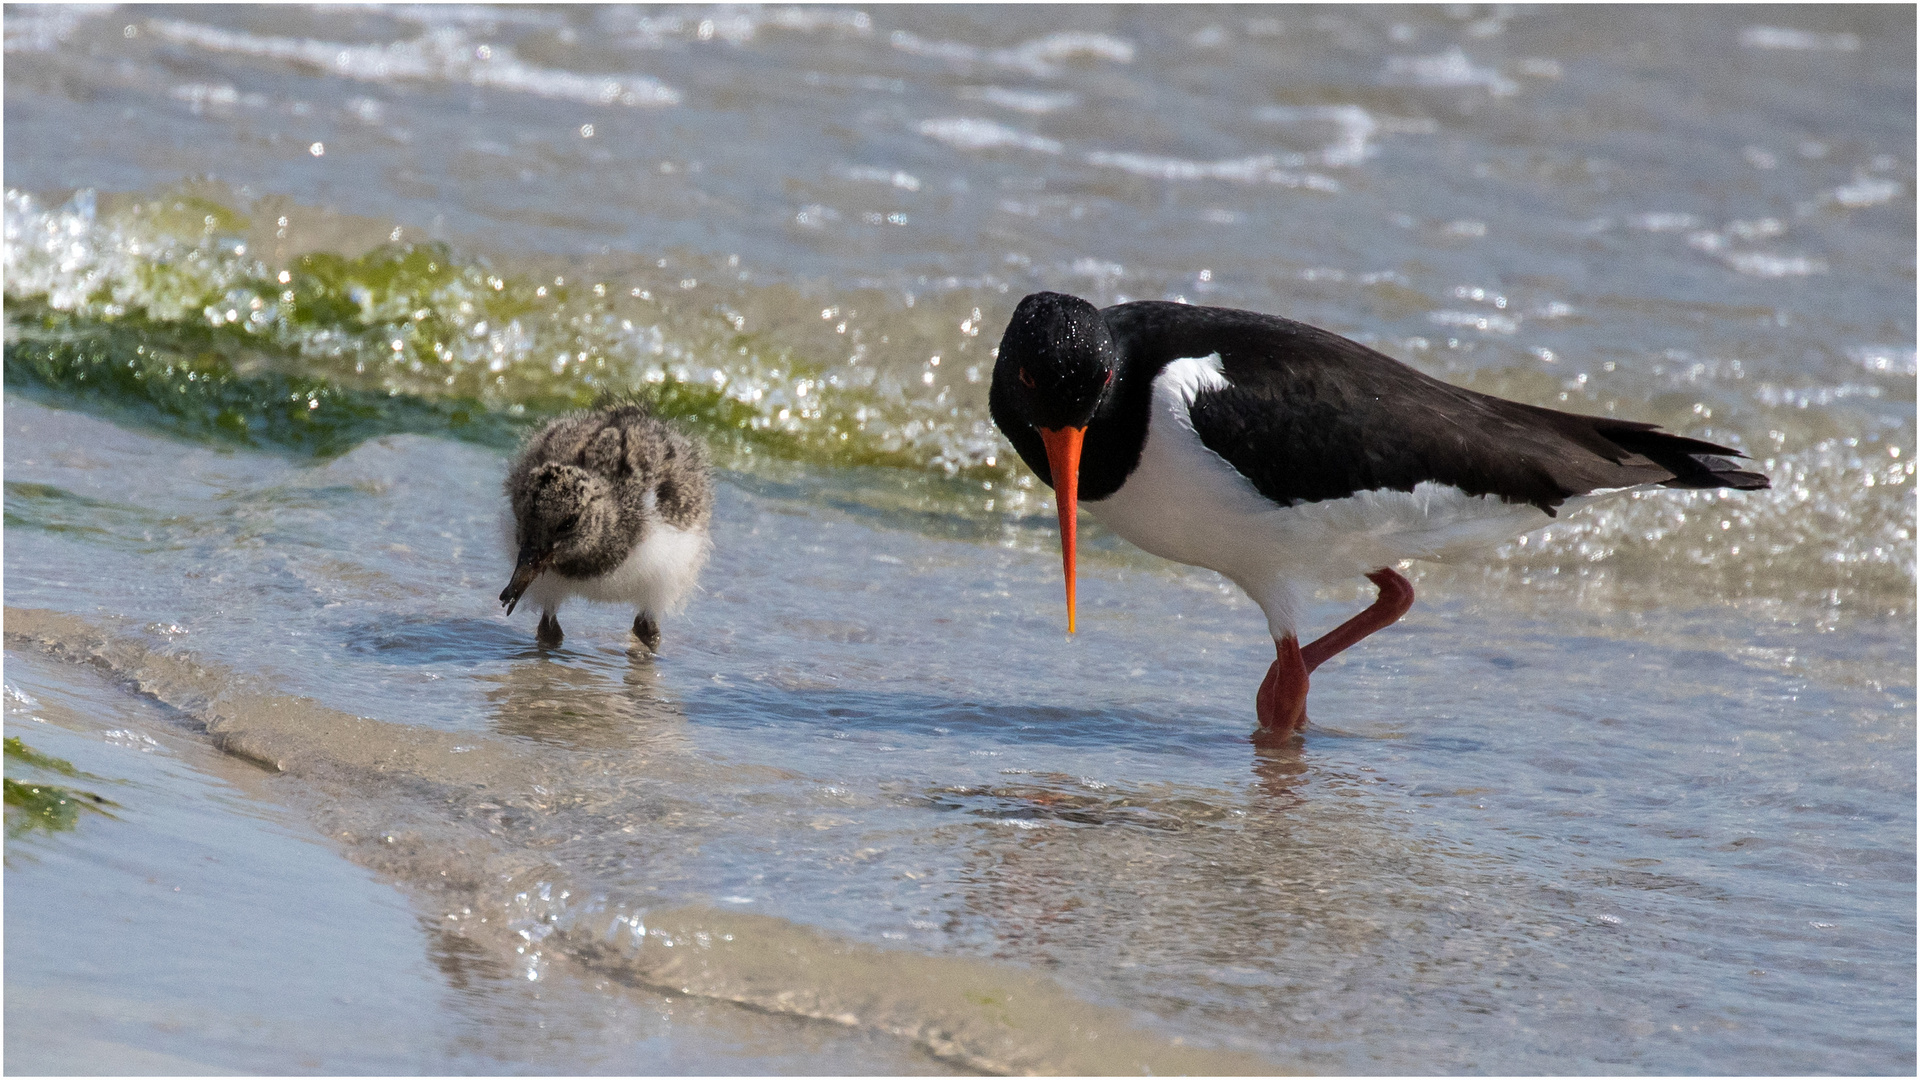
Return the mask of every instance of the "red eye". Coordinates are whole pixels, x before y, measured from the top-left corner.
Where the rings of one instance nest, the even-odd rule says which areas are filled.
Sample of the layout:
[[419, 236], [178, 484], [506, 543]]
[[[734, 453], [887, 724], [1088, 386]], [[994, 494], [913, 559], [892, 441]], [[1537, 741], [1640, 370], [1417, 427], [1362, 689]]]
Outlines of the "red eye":
[[1036, 383], [1024, 368], [1018, 369], [1018, 378], [1025, 386], [1031, 389], [1036, 387]]

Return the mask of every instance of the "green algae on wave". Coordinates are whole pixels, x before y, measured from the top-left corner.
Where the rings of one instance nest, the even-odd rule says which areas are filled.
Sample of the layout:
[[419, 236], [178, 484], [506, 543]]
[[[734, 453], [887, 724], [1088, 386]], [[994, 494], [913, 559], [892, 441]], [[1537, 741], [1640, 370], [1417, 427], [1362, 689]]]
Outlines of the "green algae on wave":
[[[37, 829], [53, 832], [74, 829], [82, 809], [112, 817], [103, 807], [118, 805], [95, 793], [6, 777], [4, 781], [4, 804], [7, 809], [6, 838], [11, 840]], [[87, 776], [68, 762], [34, 750], [18, 737], [7, 737], [3, 743], [6, 763], [73, 777]]]
[[101, 806], [114, 804], [100, 796], [86, 792], [72, 791], [51, 785], [27, 783], [4, 778], [4, 803], [9, 812], [5, 833], [10, 841], [37, 829], [54, 832], [75, 828], [81, 809], [107, 814]]
[[69, 776], [78, 776], [82, 774], [71, 763], [36, 751], [26, 745], [21, 737], [13, 736], [4, 738], [4, 753], [7, 760]]
[[5, 349], [5, 375], [9, 389], [54, 403], [74, 404], [124, 420], [190, 438], [322, 456], [341, 454], [369, 437], [402, 432], [435, 432], [493, 445], [511, 445], [521, 422], [460, 399], [443, 400], [338, 386], [323, 379], [271, 370], [246, 371], [246, 358], [236, 355], [233, 342], [194, 327], [155, 326], [140, 317], [83, 325], [49, 315], [38, 333], [15, 330]]
[[246, 215], [204, 197], [165, 195], [102, 214], [88, 191], [50, 211], [22, 192], [6, 192], [7, 377], [50, 398], [71, 398], [192, 437], [326, 455], [390, 430], [446, 433], [490, 443], [506, 441], [532, 418], [590, 404], [605, 393], [645, 390], [660, 414], [688, 422], [715, 443], [722, 459], [760, 455], [832, 466], [885, 466], [993, 481], [1014, 478], [1014, 464], [981, 418], [879, 386], [873, 370], [842, 369], [804, 356], [790, 343], [744, 329], [744, 319], [724, 311], [672, 310], [644, 289], [532, 281], [434, 243], [385, 243], [359, 256], [307, 251], [276, 267], [248, 253]]
[[[604, 391], [554, 395], [531, 409], [522, 401], [501, 409], [473, 397], [364, 388], [286, 369], [301, 366], [223, 330], [189, 323], [158, 322], [139, 312], [108, 320], [84, 320], [28, 302], [12, 305], [4, 368], [9, 388], [54, 404], [72, 404], [187, 438], [325, 457], [340, 455], [366, 439], [396, 433], [434, 434], [508, 448], [540, 417], [591, 404]], [[836, 430], [814, 433], [758, 425], [756, 411], [715, 386], [667, 378], [636, 388], [657, 414], [689, 423], [710, 439], [724, 463], [759, 454], [832, 466], [926, 467], [926, 463], [904, 449], [891, 450], [841, 437]], [[1001, 469], [973, 469], [957, 474], [999, 476]]]

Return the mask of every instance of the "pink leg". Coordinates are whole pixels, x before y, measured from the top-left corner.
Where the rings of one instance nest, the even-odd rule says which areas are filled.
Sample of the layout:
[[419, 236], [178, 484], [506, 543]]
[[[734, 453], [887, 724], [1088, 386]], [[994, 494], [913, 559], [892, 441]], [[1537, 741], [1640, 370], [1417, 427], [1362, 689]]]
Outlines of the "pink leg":
[[1414, 598], [1411, 583], [1391, 568], [1383, 568], [1367, 576], [1380, 590], [1375, 604], [1303, 648], [1292, 634], [1276, 641], [1276, 656], [1257, 694], [1259, 729], [1254, 736], [1255, 744], [1272, 745], [1283, 742], [1307, 725], [1306, 704], [1310, 673], [1327, 660], [1380, 629], [1398, 620], [1410, 609]]
[[1399, 620], [1411, 607], [1415, 595], [1410, 582], [1392, 568], [1383, 568], [1366, 576], [1379, 588], [1378, 600], [1368, 608], [1333, 630], [1299, 650], [1307, 672], [1311, 672], [1327, 660], [1375, 632]]
[[1256, 743], [1267, 743], [1285, 740], [1306, 725], [1305, 706], [1308, 688], [1308, 669], [1303, 662], [1301, 649], [1295, 637], [1291, 635], [1276, 641], [1276, 659], [1270, 667], [1257, 696], [1258, 731], [1255, 736]]

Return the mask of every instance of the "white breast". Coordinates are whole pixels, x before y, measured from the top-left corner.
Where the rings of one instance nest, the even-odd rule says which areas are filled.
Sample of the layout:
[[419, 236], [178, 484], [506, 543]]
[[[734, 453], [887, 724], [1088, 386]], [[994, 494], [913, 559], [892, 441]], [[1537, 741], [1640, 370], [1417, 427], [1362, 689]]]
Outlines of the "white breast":
[[[1192, 402], [1202, 390], [1228, 386], [1219, 355], [1171, 362], [1153, 381], [1146, 442], [1137, 468], [1113, 496], [1084, 503], [1099, 522], [1146, 551], [1175, 561], [1216, 570], [1237, 583], [1263, 608], [1276, 639], [1297, 630], [1295, 587], [1349, 579], [1407, 559], [1443, 559], [1494, 545], [1553, 521], [1532, 505], [1506, 503], [1493, 496], [1473, 496], [1448, 485], [1423, 481], [1411, 493], [1384, 489], [1284, 508], [1263, 497], [1249, 480], [1200, 440], [1190, 417]], [[1569, 509], [1590, 499], [1568, 500]]]
[[[647, 613], [656, 617], [677, 610], [688, 599], [712, 548], [707, 532], [683, 530], [656, 520], [649, 523], [646, 536], [615, 569], [594, 579], [570, 579], [550, 571], [541, 574], [524, 592], [526, 606], [555, 612], [563, 601], [575, 597], [593, 601], [631, 605], [637, 613]], [[510, 512], [503, 521], [509, 551], [513, 551], [514, 527]]]

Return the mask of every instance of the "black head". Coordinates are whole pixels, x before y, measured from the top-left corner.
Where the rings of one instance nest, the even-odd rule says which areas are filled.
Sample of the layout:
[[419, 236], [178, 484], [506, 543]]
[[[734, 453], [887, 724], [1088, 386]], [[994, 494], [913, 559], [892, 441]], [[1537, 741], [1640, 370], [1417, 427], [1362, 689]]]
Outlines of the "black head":
[[993, 395], [999, 404], [1036, 429], [1084, 428], [1088, 424], [1112, 380], [1118, 357], [1110, 332], [1098, 309], [1081, 298], [1053, 292], [1038, 292], [1025, 297], [1017, 307], [1003, 335], [994, 376]]
[[990, 393], [990, 408], [993, 418], [1035, 472], [1055, 489], [1061, 533], [1069, 634], [1075, 626], [1076, 511], [1081, 451], [1087, 428], [1111, 386], [1119, 357], [1111, 333], [1097, 308], [1078, 297], [1042, 291], [1028, 296], [1020, 302], [1003, 336]]

